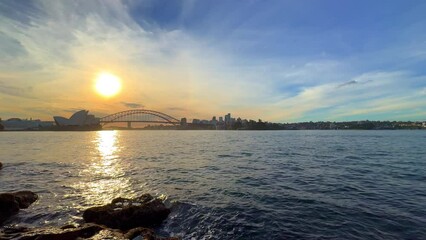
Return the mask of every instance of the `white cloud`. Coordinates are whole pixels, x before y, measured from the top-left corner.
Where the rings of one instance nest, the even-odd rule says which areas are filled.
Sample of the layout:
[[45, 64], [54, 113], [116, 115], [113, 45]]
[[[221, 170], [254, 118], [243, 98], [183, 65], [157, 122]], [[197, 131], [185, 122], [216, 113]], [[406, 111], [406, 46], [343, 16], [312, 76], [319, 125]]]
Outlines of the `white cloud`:
[[[145, 29], [135, 22], [129, 14], [129, 7], [120, 1], [107, 0], [103, 1], [37, 1], [37, 13], [29, 16], [29, 22], [23, 22], [0, 14], [0, 34], [0, 54], [10, 47], [21, 49], [12, 51], [17, 55], [1, 55], [0, 60], [8, 60], [0, 75], [0, 79], [14, 79], [6, 84], [12, 87], [31, 87], [27, 94], [44, 101], [22, 102], [19, 107], [33, 107], [39, 109], [69, 109], [76, 105], [100, 112], [122, 110], [120, 102], [132, 103], [141, 101], [148, 108], [169, 110], [176, 106], [183, 108], [175, 113], [202, 118], [233, 111], [242, 117], [259, 118], [271, 121], [282, 121], [315, 118], [312, 112], [321, 109], [329, 109], [324, 113], [334, 113], [329, 119], [381, 111], [393, 111], [383, 107], [388, 99], [402, 99], [401, 108], [409, 108], [425, 96], [425, 89], [421, 90], [417, 97], [402, 98], [414, 94], [413, 83], [425, 80], [403, 71], [381, 71], [359, 74], [348, 60], [317, 58], [292, 58], [284, 56], [272, 59], [246, 59], [233, 54], [201, 37], [196, 37], [181, 29], [167, 30], [156, 27]], [[124, 79], [123, 95], [115, 102], [102, 101], [94, 97], [91, 87], [93, 76], [100, 70], [112, 71]], [[182, 18], [191, 10], [193, 2], [189, 1], [183, 5]], [[0, 108], [10, 104], [11, 100], [0, 102]]]
[[[20, 85], [35, 85], [34, 95], [45, 99], [46, 103], [33, 103], [39, 107], [57, 107], [70, 108], [72, 103], [89, 108], [99, 108], [99, 101], [91, 104], [93, 98], [90, 86], [90, 79], [100, 70], [112, 71], [121, 76], [127, 86], [127, 92], [123, 97], [126, 102], [141, 101], [154, 108], [168, 108], [175, 104], [182, 105], [203, 116], [219, 111], [225, 106], [243, 102], [256, 96], [263, 87], [258, 81], [251, 81], [246, 77], [251, 74], [237, 71], [230, 66], [229, 56], [225, 53], [213, 48], [199, 39], [192, 37], [180, 30], [167, 31], [162, 29], [147, 31], [132, 20], [125, 5], [118, 1], [54, 1], [39, 1], [37, 7], [42, 10], [38, 15], [32, 16], [28, 24], [3, 16], [0, 30], [10, 38], [19, 43], [26, 54], [16, 66], [2, 73], [2, 77], [9, 75], [17, 79]], [[31, 78], [24, 74], [29, 65], [38, 66], [30, 72]], [[103, 110], [111, 108], [110, 104], [104, 105]], [[118, 103], [115, 108], [122, 107]]]
[[[369, 114], [386, 113], [392, 114], [395, 110], [409, 110], [419, 108], [424, 108], [423, 104], [426, 100], [426, 98], [417, 93], [411, 86], [414, 83], [425, 80], [426, 78], [418, 78], [407, 72], [372, 72], [353, 77], [349, 82], [355, 82], [353, 84], [342, 86], [335, 83], [329, 83], [307, 88], [302, 91], [296, 96], [282, 100], [275, 105], [271, 118], [296, 120], [303, 118], [314, 119], [318, 117], [310, 113], [316, 110], [328, 108], [324, 113], [328, 113], [328, 116], [320, 116], [325, 120], [334, 120], [352, 116], [358, 117], [359, 115], [368, 116]], [[280, 115], [275, 114], [280, 112]]]

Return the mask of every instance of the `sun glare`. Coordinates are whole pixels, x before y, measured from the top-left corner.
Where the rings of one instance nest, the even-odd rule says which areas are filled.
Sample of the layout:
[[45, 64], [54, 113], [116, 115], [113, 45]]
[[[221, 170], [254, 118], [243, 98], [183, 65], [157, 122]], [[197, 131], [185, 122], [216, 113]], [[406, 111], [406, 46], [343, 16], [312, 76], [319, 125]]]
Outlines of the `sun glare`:
[[105, 97], [111, 97], [119, 93], [121, 89], [121, 84], [120, 79], [116, 76], [109, 73], [100, 73], [96, 79], [95, 90], [101, 95]]

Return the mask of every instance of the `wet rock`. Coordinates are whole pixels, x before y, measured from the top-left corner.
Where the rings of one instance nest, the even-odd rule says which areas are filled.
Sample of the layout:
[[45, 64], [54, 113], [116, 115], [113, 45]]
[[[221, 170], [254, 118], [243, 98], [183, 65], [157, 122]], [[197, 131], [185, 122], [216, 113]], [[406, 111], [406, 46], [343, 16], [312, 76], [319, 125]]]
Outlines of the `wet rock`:
[[91, 223], [87, 223], [79, 227], [70, 228], [66, 227], [58, 228], [51, 227], [43, 228], [36, 228], [32, 229], [28, 228], [7, 228], [0, 231], [0, 239], [10, 240], [8, 239], [31, 240], [42, 240], [59, 239], [63, 240], [86, 239], [97, 240], [106, 239], [125, 240], [129, 239], [152, 240], [178, 240], [178, 238], [165, 238], [156, 236], [153, 230], [151, 229], [139, 227], [126, 231], [122, 231], [115, 229], [111, 229], [104, 226]]
[[37, 200], [38, 198], [37, 194], [34, 193], [30, 191], [19, 191], [21, 192], [7, 193], [1, 193], [0, 196], [0, 224], [2, 223], [8, 218], [18, 213], [20, 209], [28, 208], [31, 204]]
[[63, 229], [61, 230], [70, 229], [76, 228], [78, 227], [72, 224], [67, 224], [69, 225], [65, 225], [59, 228]]
[[133, 199], [120, 198], [114, 199], [111, 203], [104, 206], [90, 208], [84, 211], [83, 218], [86, 222], [90, 222], [104, 225], [111, 228], [126, 230], [138, 227], [150, 227], [158, 225], [164, 220], [165, 220], [171, 211], [165, 206], [161, 200], [153, 198], [150, 194], [145, 194], [137, 198]]
[[179, 240], [179, 238], [175, 237], [162, 237], [156, 236], [153, 230], [151, 229], [140, 227], [129, 230], [124, 235], [125, 240], [126, 239], [130, 239], [134, 240], [138, 239], [143, 240]]
[[13, 193], [14, 196], [19, 205], [19, 208], [23, 209], [27, 208], [38, 199], [38, 195], [33, 192], [29, 191], [21, 191]]
[[15, 198], [12, 194], [4, 193], [2, 194], [0, 194], [0, 224], [4, 222], [6, 219], [15, 214], [18, 213], [19, 209], [19, 205]]
[[34, 239], [65, 239], [63, 240], [72, 239], [76, 239], [80, 237], [85, 238], [89, 238], [93, 236], [97, 233], [102, 230], [102, 226], [92, 225], [86, 225], [79, 228], [65, 229], [49, 227], [43, 228], [33, 228], [35, 229], [27, 228], [7, 228], [3, 229], [0, 233], [0, 239], [22, 239], [20, 240], [29, 239], [27, 240]]
[[86, 225], [79, 228], [67, 229], [55, 228], [51, 227], [43, 228], [33, 228], [35, 229], [27, 228], [7, 228], [3, 229], [0, 233], [0, 239], [9, 239], [32, 240], [38, 240], [57, 239], [68, 240], [80, 238], [89, 238], [93, 236], [103, 229], [102, 227], [97, 225]]

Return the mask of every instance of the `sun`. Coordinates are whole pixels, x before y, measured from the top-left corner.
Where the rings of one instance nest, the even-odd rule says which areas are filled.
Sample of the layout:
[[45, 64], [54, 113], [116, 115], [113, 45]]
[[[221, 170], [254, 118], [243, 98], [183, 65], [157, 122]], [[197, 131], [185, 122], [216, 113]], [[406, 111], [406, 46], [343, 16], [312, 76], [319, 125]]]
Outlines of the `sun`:
[[114, 75], [109, 73], [103, 72], [98, 75], [96, 79], [95, 90], [101, 95], [105, 97], [111, 97], [119, 93], [121, 89], [121, 82], [119, 78], [118, 77]]

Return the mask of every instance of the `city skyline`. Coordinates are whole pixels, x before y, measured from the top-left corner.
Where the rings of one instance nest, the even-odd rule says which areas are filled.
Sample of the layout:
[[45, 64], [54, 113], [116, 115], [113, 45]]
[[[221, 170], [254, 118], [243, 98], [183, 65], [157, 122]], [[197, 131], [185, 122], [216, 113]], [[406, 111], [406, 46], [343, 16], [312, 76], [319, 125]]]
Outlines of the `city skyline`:
[[[0, 1], [0, 113], [3, 120], [12, 117], [49, 119], [54, 115], [69, 115], [79, 109], [87, 109], [99, 117], [126, 109], [139, 108], [154, 109], [178, 117], [208, 119], [213, 115], [230, 112], [245, 118], [279, 122], [370, 120], [403, 120], [424, 121], [426, 117], [426, 32], [425, 3], [421, 1], [389, 1], [385, 3], [364, 1], [348, 1], [344, 3], [337, 1], [248, 1], [240, 2], [218, 1], [212, 2], [196, 1], [13, 1]], [[105, 72], [120, 79], [122, 86], [114, 96], [102, 96], [95, 91], [95, 79]]]

